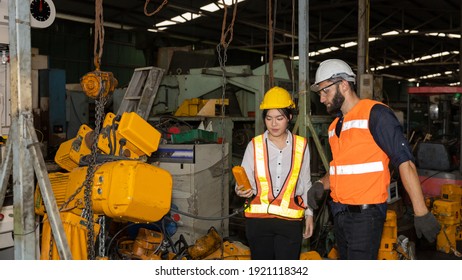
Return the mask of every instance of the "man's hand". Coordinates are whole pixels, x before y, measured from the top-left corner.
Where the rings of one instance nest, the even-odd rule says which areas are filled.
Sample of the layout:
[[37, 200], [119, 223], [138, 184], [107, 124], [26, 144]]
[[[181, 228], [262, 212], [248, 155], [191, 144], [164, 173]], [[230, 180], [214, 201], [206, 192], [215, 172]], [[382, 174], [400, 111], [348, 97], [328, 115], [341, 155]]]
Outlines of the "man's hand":
[[324, 188], [323, 184], [319, 181], [314, 182], [309, 190], [307, 195], [308, 205], [313, 209], [317, 209], [318, 207], [318, 200], [321, 199], [324, 193]]
[[442, 227], [440, 225], [434, 216], [431, 212], [428, 212], [428, 213], [422, 216], [415, 216], [414, 219], [414, 224], [416, 232], [418, 238], [421, 238], [423, 234], [427, 240], [431, 243], [435, 241], [436, 237]]

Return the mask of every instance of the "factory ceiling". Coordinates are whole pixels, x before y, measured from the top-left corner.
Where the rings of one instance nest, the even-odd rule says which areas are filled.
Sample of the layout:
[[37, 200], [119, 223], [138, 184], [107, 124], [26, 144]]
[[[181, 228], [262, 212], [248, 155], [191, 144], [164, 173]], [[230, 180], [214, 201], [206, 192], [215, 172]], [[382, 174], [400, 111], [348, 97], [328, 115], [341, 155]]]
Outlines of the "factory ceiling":
[[[459, 81], [459, 66], [461, 58], [461, 0], [370, 0], [368, 61], [369, 71], [385, 78], [414, 81], [424, 84], [439, 85], [453, 85]], [[103, 0], [104, 22], [110, 27], [153, 31], [152, 36], [162, 38], [164, 43], [169, 42], [192, 44], [198, 49], [215, 47], [220, 41], [225, 9], [217, 7], [224, 1], [200, 0]], [[239, 0], [235, 11], [233, 5], [227, 8], [226, 26], [230, 26], [235, 12], [232, 36], [228, 49], [238, 49], [266, 57], [269, 51], [269, 30], [273, 30], [272, 43], [274, 56], [287, 58], [298, 55], [298, 0]], [[344, 0], [310, 0], [309, 5], [309, 45], [311, 76], [320, 61], [329, 58], [342, 58], [356, 68], [357, 60], [358, 16], [358, 1]], [[54, 0], [58, 19], [82, 21], [95, 19], [95, 0]], [[269, 28], [269, 14], [274, 15], [270, 18], [274, 24]], [[227, 0], [226, 3], [236, 2], [236, 0]]]

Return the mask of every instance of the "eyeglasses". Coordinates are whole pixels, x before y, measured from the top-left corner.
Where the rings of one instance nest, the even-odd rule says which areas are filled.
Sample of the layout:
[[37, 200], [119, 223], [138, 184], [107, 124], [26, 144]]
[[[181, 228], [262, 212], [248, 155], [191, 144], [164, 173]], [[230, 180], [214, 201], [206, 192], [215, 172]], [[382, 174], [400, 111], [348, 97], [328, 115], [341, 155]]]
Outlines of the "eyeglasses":
[[322, 92], [323, 93], [327, 95], [330, 92], [325, 89], [327, 89], [332, 86], [342, 81], [343, 80], [339, 80], [337, 81], [336, 81], [325, 87], [324, 87], [318, 91], [318, 93], [320, 96]]

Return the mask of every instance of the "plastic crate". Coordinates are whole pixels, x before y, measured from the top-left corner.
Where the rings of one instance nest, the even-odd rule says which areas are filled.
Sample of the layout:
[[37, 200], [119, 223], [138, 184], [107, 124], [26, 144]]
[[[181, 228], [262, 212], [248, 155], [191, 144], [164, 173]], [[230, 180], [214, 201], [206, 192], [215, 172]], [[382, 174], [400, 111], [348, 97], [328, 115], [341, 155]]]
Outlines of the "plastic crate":
[[187, 132], [180, 133], [171, 135], [171, 139], [172, 143], [178, 143], [176, 144], [183, 143], [217, 143], [218, 138], [218, 134], [217, 133], [199, 129], [194, 129]]

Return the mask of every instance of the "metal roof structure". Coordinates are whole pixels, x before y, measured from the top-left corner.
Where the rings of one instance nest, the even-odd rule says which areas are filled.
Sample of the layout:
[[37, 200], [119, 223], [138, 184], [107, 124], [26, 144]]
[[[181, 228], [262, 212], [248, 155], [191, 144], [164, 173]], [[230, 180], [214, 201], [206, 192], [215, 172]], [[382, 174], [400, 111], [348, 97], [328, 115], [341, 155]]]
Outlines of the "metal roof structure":
[[[371, 0], [369, 12], [369, 37], [368, 58], [369, 72], [381, 75], [385, 78], [415, 81], [430, 85], [454, 85], [459, 82], [459, 66], [461, 58], [462, 8], [460, 0]], [[199, 0], [103, 0], [104, 21], [108, 27], [156, 31], [151, 36], [161, 39], [163, 46], [170, 44], [194, 44], [195, 49], [210, 48], [220, 42], [224, 18], [223, 1]], [[269, 42], [269, 29], [273, 31], [272, 45], [275, 57], [290, 57], [298, 54], [297, 38], [298, 30], [298, 0], [226, 0], [226, 3], [237, 3], [231, 41], [228, 48], [252, 53], [259, 57], [263, 56], [267, 57]], [[314, 72], [319, 62], [328, 58], [339, 58], [346, 61], [355, 68], [357, 63], [358, 11], [358, 1], [344, 0], [310, 0], [309, 5], [309, 43], [310, 63]], [[80, 21], [94, 20], [95, 8], [95, 0], [55, 0], [57, 18]], [[234, 6], [229, 5], [227, 9], [226, 26], [230, 24], [233, 18]], [[147, 15], [159, 8], [158, 12], [152, 15]], [[272, 20], [271, 29], [268, 22]]]

